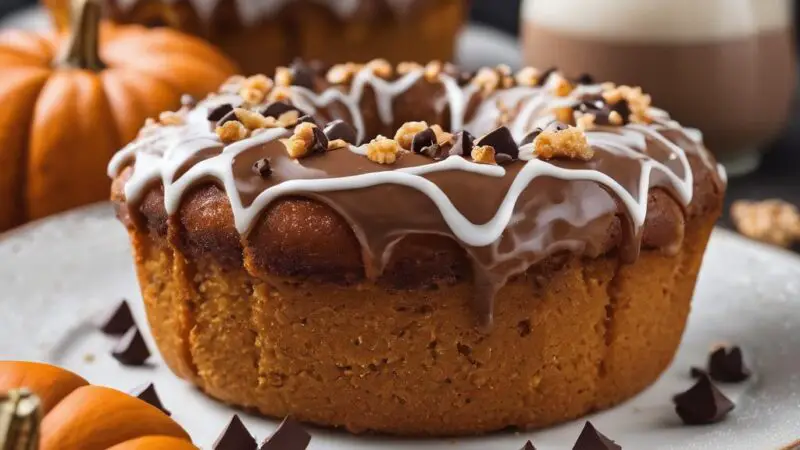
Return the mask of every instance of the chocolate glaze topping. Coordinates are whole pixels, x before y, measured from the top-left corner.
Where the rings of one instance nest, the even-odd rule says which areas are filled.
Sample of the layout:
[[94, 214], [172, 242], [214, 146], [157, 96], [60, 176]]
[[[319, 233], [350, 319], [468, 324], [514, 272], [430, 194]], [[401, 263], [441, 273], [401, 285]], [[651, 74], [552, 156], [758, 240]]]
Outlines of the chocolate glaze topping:
[[[510, 279], [551, 256], [565, 252], [593, 258], [616, 249], [626, 263], [634, 261], [642, 247], [677, 251], [688, 217], [716, 207], [724, 189], [724, 174], [701, 144], [699, 133], [682, 128], [662, 111], [650, 107], [648, 118], [619, 126], [601, 125], [583, 130], [594, 155], [589, 159], [537, 159], [534, 129], [556, 129], [558, 108], [571, 109], [603, 92], [601, 85], [576, 85], [567, 95], [557, 94], [555, 84], [564, 79], [549, 70], [547, 80], [486, 90], [472, 82], [462, 85], [458, 75], [419, 68], [382, 79], [369, 64], [358, 69], [347, 82], [332, 84], [320, 76], [314, 80], [315, 90], [296, 85], [288, 87], [290, 105], [313, 117], [325, 129], [313, 132], [314, 152], [295, 160], [286, 150], [293, 128], [265, 128], [247, 138], [225, 145], [216, 134], [208, 113], [226, 104], [261, 111], [269, 104], [246, 105], [237, 94], [219, 93], [183, 111], [185, 124], [145, 127], [138, 139], [116, 155], [109, 166], [120, 217], [128, 224], [165, 238], [169, 227], [181, 227], [185, 235], [181, 243], [192, 251], [216, 250], [240, 266], [244, 258], [267, 274], [321, 278], [337, 282], [357, 282], [361, 277], [398, 288], [417, 288], [470, 276], [474, 283], [475, 306], [483, 324], [491, 323], [495, 293]], [[321, 152], [321, 142], [342, 139], [352, 144], [367, 143], [377, 135], [391, 136], [404, 122], [424, 120], [454, 133], [448, 141], [435, 143], [436, 134], [426, 130], [415, 137], [410, 149], [399, 151], [395, 164], [379, 164], [367, 159], [368, 143]], [[479, 164], [469, 158], [473, 144], [493, 146], [499, 164]], [[205, 211], [205, 220], [197, 219], [199, 207]]]

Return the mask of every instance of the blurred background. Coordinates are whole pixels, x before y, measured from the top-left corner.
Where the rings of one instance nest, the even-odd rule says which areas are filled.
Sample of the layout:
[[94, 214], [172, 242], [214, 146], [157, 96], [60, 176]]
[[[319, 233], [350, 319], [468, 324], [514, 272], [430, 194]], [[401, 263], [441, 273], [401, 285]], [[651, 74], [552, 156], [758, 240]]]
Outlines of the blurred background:
[[[798, 37], [795, 31], [800, 21], [796, 0], [655, 0], [644, 2], [636, 0], [595, 1], [585, 0], [472, 0], [468, 24], [458, 41], [456, 59], [466, 67], [504, 63], [516, 68], [530, 62], [543, 69], [555, 64], [575, 76], [577, 71], [599, 74], [599, 78], [640, 85], [653, 95], [657, 106], [664, 106], [685, 125], [702, 128], [710, 148], [725, 162], [731, 176], [728, 200], [779, 198], [800, 206], [800, 111], [797, 88]], [[34, 0], [0, 0], [0, 26], [38, 28], [50, 26], [50, 20]], [[742, 45], [726, 43], [728, 37]], [[615, 8], [613, 14], [606, 14], [612, 4]], [[692, 47], [691, 51], [677, 50]]]

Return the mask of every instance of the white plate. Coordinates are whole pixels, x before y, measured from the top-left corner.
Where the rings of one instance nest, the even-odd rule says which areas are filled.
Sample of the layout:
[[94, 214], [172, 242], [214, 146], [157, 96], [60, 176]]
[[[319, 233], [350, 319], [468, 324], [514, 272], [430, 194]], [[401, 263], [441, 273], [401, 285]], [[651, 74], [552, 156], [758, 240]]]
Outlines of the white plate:
[[[597, 428], [628, 449], [776, 449], [800, 437], [800, 257], [748, 241], [720, 229], [714, 235], [707, 254], [687, 333], [673, 365], [655, 385], [624, 405], [590, 417]], [[35, 360], [59, 364], [83, 374], [91, 381], [127, 391], [147, 381], [154, 381], [166, 407], [174, 412], [173, 417], [187, 428], [197, 444], [207, 449], [234, 411], [209, 399], [172, 375], [157, 356], [154, 368], [123, 368], [108, 355], [112, 342], [95, 330], [91, 323], [97, 314], [114, 306], [120, 297], [130, 298], [138, 323], [145, 322], [124, 228], [116, 222], [107, 203], [61, 215], [0, 236], [0, 310], [3, 314], [0, 329], [0, 358]], [[742, 345], [757, 376], [743, 385], [722, 387], [735, 400], [737, 407], [724, 423], [701, 427], [682, 427], [672, 409], [670, 397], [693, 384], [687, 373], [690, 366], [703, 364], [709, 347], [722, 340]], [[342, 432], [312, 428], [312, 450], [355, 450], [379, 448], [398, 450], [443, 449], [475, 450], [482, 449], [516, 450], [530, 437], [539, 449], [570, 449], [582, 427], [583, 419], [566, 425], [535, 433], [503, 433], [474, 438], [430, 440], [402, 440], [379, 437], [355, 437]], [[275, 429], [276, 422], [245, 415], [244, 421], [260, 439]]]

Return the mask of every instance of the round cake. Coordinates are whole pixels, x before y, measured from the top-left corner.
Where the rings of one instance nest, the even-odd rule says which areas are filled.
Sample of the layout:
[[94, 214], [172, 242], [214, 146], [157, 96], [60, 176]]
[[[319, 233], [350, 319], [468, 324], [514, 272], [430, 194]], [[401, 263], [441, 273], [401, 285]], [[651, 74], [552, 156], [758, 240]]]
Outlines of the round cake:
[[[380, 56], [394, 62], [406, 61], [453, 60], [455, 37], [466, 18], [469, 0], [175, 0], [94, 0], [104, 3], [107, 17], [117, 22], [141, 24], [149, 26], [168, 26], [206, 38], [218, 46], [237, 62], [245, 74], [268, 73], [298, 57], [333, 63], [343, 61], [365, 62]], [[70, 0], [43, 0], [53, 14], [56, 24], [61, 28], [69, 26]]]
[[154, 338], [170, 369], [212, 397], [274, 417], [290, 416], [317, 424], [404, 435], [463, 435], [514, 427], [545, 427], [618, 404], [652, 383], [669, 364], [681, 339], [702, 257], [726, 190], [724, 173], [704, 147], [699, 133], [675, 123], [638, 88], [564, 78], [558, 71], [527, 68], [515, 73], [503, 66], [466, 73], [442, 63], [392, 65], [381, 59], [364, 65], [340, 64], [323, 73], [301, 63], [268, 76], [233, 77], [215, 94], [155, 119], [111, 161], [112, 198], [130, 236], [140, 285]]

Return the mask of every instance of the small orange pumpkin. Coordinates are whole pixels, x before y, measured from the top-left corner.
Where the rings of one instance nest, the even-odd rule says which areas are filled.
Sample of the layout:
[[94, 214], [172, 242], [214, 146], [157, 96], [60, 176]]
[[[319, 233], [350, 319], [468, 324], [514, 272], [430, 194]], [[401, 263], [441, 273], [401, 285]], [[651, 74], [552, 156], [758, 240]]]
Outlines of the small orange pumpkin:
[[150, 30], [137, 26], [100, 25], [101, 6], [99, 0], [75, 0], [75, 21], [69, 34], [41, 34], [11, 30], [0, 35], [0, 131], [0, 231], [27, 221], [83, 204], [107, 198], [109, 186], [105, 167], [113, 153], [134, 138], [147, 118], [179, 107], [182, 93], [199, 98], [217, 89], [225, 79], [236, 72], [234, 65], [213, 47], [198, 39], [167, 29]]
[[41, 450], [196, 450], [185, 431], [179, 425], [157, 408], [132, 396], [109, 388], [91, 385], [77, 374], [50, 365], [30, 362], [0, 361], [0, 392], [26, 388], [39, 397], [43, 417], [39, 429]]

